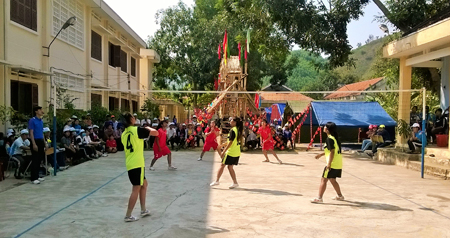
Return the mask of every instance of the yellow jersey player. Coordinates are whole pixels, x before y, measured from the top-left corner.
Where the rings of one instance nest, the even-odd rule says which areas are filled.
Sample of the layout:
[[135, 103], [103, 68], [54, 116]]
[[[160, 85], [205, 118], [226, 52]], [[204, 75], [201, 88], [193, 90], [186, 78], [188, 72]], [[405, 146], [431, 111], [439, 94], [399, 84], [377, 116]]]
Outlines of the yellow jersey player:
[[148, 185], [145, 176], [144, 142], [144, 140], [150, 136], [158, 136], [158, 132], [150, 127], [145, 127], [145, 128], [134, 126], [136, 122], [136, 118], [130, 113], [125, 113], [123, 116], [123, 121], [125, 129], [121, 137], [121, 141], [124, 146], [124, 148], [126, 159], [126, 166], [129, 179], [132, 185], [132, 192], [129, 199], [128, 207], [124, 221], [129, 222], [137, 221], [139, 219], [131, 215], [138, 198], [140, 199], [141, 210], [140, 214], [142, 218], [151, 214], [145, 205], [147, 186]]

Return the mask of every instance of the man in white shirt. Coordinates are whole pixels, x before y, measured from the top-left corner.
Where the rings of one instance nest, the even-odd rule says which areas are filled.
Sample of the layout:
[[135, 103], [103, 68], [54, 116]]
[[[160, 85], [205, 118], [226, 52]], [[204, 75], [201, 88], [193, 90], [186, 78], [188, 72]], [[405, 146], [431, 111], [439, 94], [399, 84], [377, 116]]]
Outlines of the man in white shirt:
[[173, 151], [174, 147], [174, 143], [176, 143], [176, 128], [174, 123], [172, 121], [170, 124], [169, 122], [169, 127], [167, 135], [168, 142], [169, 142], [172, 148]]
[[[28, 139], [28, 134], [29, 134], [28, 130], [25, 129], [20, 132], [20, 137], [16, 139], [12, 145], [11, 150], [12, 159], [16, 161], [18, 163], [18, 167], [15, 172], [15, 178], [20, 179], [24, 177], [22, 175], [26, 168], [26, 162], [24, 157], [23, 156], [23, 150], [30, 150], [30, 142]], [[27, 158], [27, 162], [31, 161], [31, 158]]]
[[139, 126], [138, 127], [141, 125], [141, 121], [137, 118], [137, 113], [135, 113], [132, 115], [136, 118], [135, 125], [135, 126]]

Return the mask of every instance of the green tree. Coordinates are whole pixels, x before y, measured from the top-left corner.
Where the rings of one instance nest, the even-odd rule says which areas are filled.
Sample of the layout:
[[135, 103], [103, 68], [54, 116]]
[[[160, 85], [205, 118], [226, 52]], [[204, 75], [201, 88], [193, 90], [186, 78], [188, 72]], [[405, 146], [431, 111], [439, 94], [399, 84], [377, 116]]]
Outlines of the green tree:
[[147, 98], [144, 102], [144, 103], [141, 108], [141, 111], [146, 113], [149, 118], [158, 118], [160, 117], [160, 113], [159, 106], [156, 104], [152, 102], [154, 101], [150, 98]]

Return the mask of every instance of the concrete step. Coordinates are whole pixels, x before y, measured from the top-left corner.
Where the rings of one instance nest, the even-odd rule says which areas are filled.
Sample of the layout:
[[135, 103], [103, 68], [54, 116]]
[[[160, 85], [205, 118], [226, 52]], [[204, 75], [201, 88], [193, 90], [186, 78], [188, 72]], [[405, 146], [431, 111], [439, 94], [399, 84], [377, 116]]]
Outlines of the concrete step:
[[426, 154], [429, 155], [433, 154], [436, 157], [446, 158], [450, 158], [450, 151], [448, 148], [444, 147], [438, 147], [434, 145], [430, 145], [426, 147]]
[[438, 165], [447, 166], [450, 168], [450, 157], [432, 157], [428, 155], [426, 155], [425, 158], [425, 162], [428, 164], [434, 164]]
[[[436, 176], [441, 178], [448, 179], [450, 178], [450, 166], [446, 166], [435, 164], [428, 163], [425, 159], [424, 171], [424, 175], [425, 174]], [[407, 168], [413, 170], [417, 171], [421, 171], [421, 162], [419, 161], [409, 161], [407, 164]]]

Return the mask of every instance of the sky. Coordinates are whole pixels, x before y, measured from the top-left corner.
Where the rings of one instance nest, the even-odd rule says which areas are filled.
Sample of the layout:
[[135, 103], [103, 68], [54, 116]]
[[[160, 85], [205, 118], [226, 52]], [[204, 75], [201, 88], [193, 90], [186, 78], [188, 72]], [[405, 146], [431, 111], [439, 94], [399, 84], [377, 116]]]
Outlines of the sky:
[[[146, 41], [150, 35], [153, 35], [159, 27], [155, 21], [155, 15], [158, 10], [167, 8], [176, 5], [180, 0], [130, 0], [126, 1], [120, 0], [104, 0], [139, 36], [140, 36], [140, 37]], [[365, 14], [357, 21], [353, 21], [349, 24], [348, 29], [349, 42], [355, 49], [358, 42], [364, 44], [370, 34], [377, 36], [383, 36], [382, 32], [379, 28], [379, 23], [373, 21], [375, 15], [380, 15], [380, 11], [375, 4], [371, 1], [369, 5], [364, 10]], [[181, 0], [189, 6], [194, 5], [194, 0]]]

